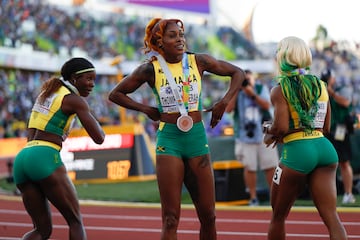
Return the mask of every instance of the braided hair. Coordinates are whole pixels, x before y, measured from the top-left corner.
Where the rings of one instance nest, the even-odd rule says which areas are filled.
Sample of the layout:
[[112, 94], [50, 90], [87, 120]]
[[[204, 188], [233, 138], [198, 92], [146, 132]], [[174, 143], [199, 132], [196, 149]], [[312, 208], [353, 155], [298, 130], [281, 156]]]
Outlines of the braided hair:
[[309, 131], [313, 130], [313, 121], [318, 109], [318, 104], [317, 102], [321, 94], [321, 86], [320, 79], [316, 76], [308, 73], [310, 69], [310, 65], [312, 64], [312, 55], [310, 50], [304, 41], [296, 37], [287, 37], [279, 42], [276, 57], [279, 72], [279, 76], [277, 78], [281, 86], [283, 94], [289, 103], [293, 106], [299, 117], [300, 124], [304, 129], [305, 131]]

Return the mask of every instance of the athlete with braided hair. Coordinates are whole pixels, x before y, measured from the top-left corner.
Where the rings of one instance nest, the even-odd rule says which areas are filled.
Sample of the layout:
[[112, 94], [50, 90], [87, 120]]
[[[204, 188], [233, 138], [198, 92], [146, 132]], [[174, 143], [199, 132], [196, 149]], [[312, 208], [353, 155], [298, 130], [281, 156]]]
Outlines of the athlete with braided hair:
[[[144, 40], [144, 53], [153, 52], [148, 61], [138, 67], [131, 74], [127, 76], [111, 91], [109, 98], [112, 102], [127, 108], [145, 113], [151, 120], [160, 121], [156, 142], [156, 171], [162, 209], [162, 240], [177, 240], [177, 230], [180, 218], [181, 196], [183, 183], [187, 187], [196, 209], [201, 224], [199, 240], [216, 240], [215, 213], [215, 194], [213, 174], [205, 128], [202, 119], [201, 82], [205, 71], [219, 75], [231, 77], [230, 86], [222, 99], [207, 111], [212, 111], [211, 127], [215, 127], [222, 117], [228, 103], [240, 89], [245, 76], [241, 69], [227, 62], [218, 60], [206, 54], [195, 54], [186, 51], [184, 28], [183, 21], [176, 19], [166, 19], [154, 18], [147, 24]], [[127, 96], [145, 83], [150, 86], [154, 93], [158, 106], [154, 107], [139, 103]]]
[[30, 240], [34, 239], [49, 239], [52, 231], [51, 211], [49, 201], [56, 207], [63, 216], [69, 226], [69, 240], [83, 240], [87, 238], [83, 224], [76, 192], [60, 156], [61, 147], [71, 128], [72, 121], [77, 117], [94, 142], [101, 144], [104, 140], [105, 135], [101, 127], [90, 111], [88, 104], [83, 98], [88, 96], [94, 87], [96, 74], [93, 64], [84, 58], [71, 58], [61, 67], [61, 77], [53, 77], [43, 83], [41, 91], [32, 109], [28, 125], [28, 141], [26, 145], [17, 155], [14, 162], [13, 170], [14, 180], [21, 193], [24, 205], [33, 222], [34, 229], [26, 233], [22, 239]]
[[336, 208], [337, 203], [336, 176], [336, 171], [338, 163], [338, 156], [332, 144], [323, 134], [329, 132], [331, 114], [328, 94], [326, 84], [317, 77], [308, 72], [312, 62], [312, 56], [310, 50], [304, 41], [296, 37], [286, 37], [279, 42], [276, 58], [279, 74], [278, 79], [280, 83], [271, 90], [271, 100], [274, 107], [274, 120], [272, 125], [265, 129], [265, 133], [273, 135], [274, 144], [281, 142], [283, 146], [279, 165], [275, 171], [271, 191], [271, 205], [273, 211], [268, 233], [268, 240], [285, 240], [285, 221], [296, 199], [304, 190], [306, 185], [308, 185], [314, 203], [329, 232], [330, 239], [347, 240], [346, 232], [340, 221]]

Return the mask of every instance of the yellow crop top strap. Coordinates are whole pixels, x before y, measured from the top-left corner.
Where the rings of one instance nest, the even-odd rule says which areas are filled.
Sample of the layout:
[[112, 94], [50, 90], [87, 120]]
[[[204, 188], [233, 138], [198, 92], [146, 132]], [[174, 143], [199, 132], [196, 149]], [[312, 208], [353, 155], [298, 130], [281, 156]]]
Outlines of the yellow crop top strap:
[[[187, 53], [188, 62], [188, 66], [189, 72], [186, 78], [184, 74], [182, 62], [172, 64], [167, 62], [167, 65], [174, 78], [175, 83], [181, 90], [182, 99], [184, 103], [187, 103], [187, 108], [188, 112], [197, 111], [202, 111], [201, 94], [201, 76], [198, 70], [195, 58], [195, 54]], [[152, 62], [154, 67], [155, 75], [155, 85], [153, 89], [153, 92], [156, 98], [158, 108], [161, 113], [178, 113], [179, 111], [175, 98], [172, 92], [171, 87], [158, 61], [156, 60]]]
[[[329, 98], [326, 86], [324, 82], [320, 80], [321, 88], [321, 94], [318, 100], [318, 108], [313, 124], [314, 128], [323, 128], [327, 111], [327, 106]], [[297, 129], [301, 128], [300, 123], [299, 117], [296, 111], [293, 106], [289, 104], [290, 114], [289, 125], [290, 129]]]
[[64, 97], [72, 92], [69, 89], [62, 85], [55, 93], [50, 96], [42, 103], [37, 99], [32, 109], [28, 125], [29, 128], [33, 128], [41, 130], [55, 134], [61, 136], [64, 140], [68, 134], [70, 130], [72, 121], [74, 120], [75, 114], [69, 116], [63, 113], [61, 109], [61, 105]]

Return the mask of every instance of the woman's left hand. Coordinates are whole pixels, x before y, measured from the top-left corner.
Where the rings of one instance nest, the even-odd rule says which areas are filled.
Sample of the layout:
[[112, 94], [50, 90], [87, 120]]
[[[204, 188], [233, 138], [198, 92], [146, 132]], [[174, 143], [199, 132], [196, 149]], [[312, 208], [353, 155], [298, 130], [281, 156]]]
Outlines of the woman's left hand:
[[220, 122], [225, 110], [226, 106], [222, 101], [220, 101], [210, 108], [205, 110], [205, 112], [212, 112], [212, 115], [210, 123], [211, 128], [213, 128]]

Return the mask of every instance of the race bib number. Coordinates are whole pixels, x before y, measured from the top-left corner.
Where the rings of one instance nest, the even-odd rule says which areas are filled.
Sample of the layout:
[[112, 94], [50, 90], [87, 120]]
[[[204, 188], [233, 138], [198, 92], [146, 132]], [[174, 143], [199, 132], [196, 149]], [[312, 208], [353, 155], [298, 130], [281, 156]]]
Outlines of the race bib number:
[[280, 184], [281, 174], [282, 174], [282, 170], [279, 166], [275, 169], [273, 177], [273, 182], [278, 185]]

